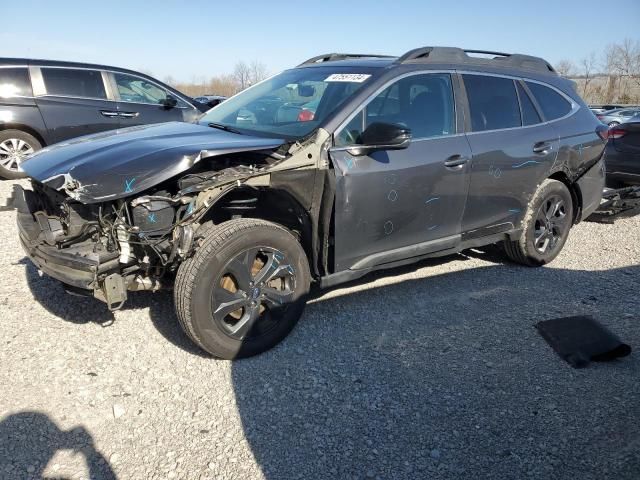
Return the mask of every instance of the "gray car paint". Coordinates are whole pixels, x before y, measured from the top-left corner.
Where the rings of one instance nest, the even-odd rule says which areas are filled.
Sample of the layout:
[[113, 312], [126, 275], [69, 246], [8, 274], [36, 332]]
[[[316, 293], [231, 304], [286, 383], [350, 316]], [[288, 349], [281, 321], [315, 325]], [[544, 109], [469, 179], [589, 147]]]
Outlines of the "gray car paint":
[[73, 198], [87, 204], [127, 197], [139, 193], [189, 169], [202, 159], [226, 153], [274, 149], [283, 144], [283, 140], [247, 136], [213, 129], [203, 125], [178, 122], [141, 126], [90, 135], [52, 146], [39, 151], [23, 163], [23, 169], [31, 177], [58, 190], [64, 190]]
[[[469, 164], [451, 168], [444, 167], [444, 161], [455, 155], [471, 157], [471, 151], [463, 134], [414, 141], [406, 150], [377, 151], [367, 156], [355, 157], [346, 151], [335, 150], [330, 153], [335, 164], [336, 184], [336, 245], [335, 254], [336, 270], [351, 268], [364, 258], [381, 252], [441, 238], [459, 235], [465, 206], [468, 181]], [[454, 236], [446, 245], [449, 249], [458, 244]], [[437, 248], [443, 248], [440, 243]]]
[[[570, 82], [555, 76], [532, 72], [525, 77], [550, 84], [573, 98], [578, 106], [578, 112], [568, 120], [560, 120], [539, 126], [489, 132], [448, 137], [414, 142], [407, 150], [380, 152], [356, 159], [350, 158], [348, 152], [333, 149], [331, 156], [336, 176], [335, 207], [335, 261], [330, 270], [336, 272], [351, 268], [368, 268], [432, 251], [453, 250], [459, 246], [462, 233], [502, 223], [507, 224], [506, 233], [517, 232], [519, 220], [538, 184], [553, 173], [563, 172], [572, 183], [593, 166], [602, 153], [603, 143], [596, 134], [597, 121], [577, 95]], [[58, 182], [58, 188], [63, 188], [69, 180], [78, 180], [80, 187], [68, 192], [87, 203], [135, 195], [171, 177], [187, 171], [197, 162], [200, 154], [211, 155], [234, 151], [266, 150], [283, 144], [283, 140], [249, 137], [219, 132], [207, 140], [185, 126], [183, 130], [156, 135], [131, 130], [122, 133], [122, 137], [107, 135], [104, 144], [99, 136], [80, 142], [76, 150], [63, 149], [55, 162], [48, 152], [46, 165], [36, 167], [38, 156], [24, 164], [29, 173], [43, 181]], [[383, 67], [370, 84], [346, 103], [326, 120], [323, 127], [333, 133], [363, 102], [386, 82], [408, 72], [455, 71], [455, 65], [402, 65], [387, 69], [391, 61], [365, 61], [365, 67]], [[441, 162], [452, 152], [472, 155], [471, 167], [462, 168], [459, 175], [443, 175]], [[551, 143], [550, 153], [530, 163], [532, 148], [539, 140]], [[495, 67], [478, 69], [478, 73], [490, 73], [522, 78], [524, 72]], [[427, 200], [433, 197], [446, 199], [446, 204], [438, 212], [427, 213]], [[587, 182], [585, 204], [591, 205], [600, 198], [593, 182]], [[506, 172], [502, 182], [496, 185], [496, 165], [505, 167]], [[483, 202], [486, 208], [478, 210], [479, 220], [467, 212]], [[357, 68], [358, 63], [340, 62], [340, 67]], [[126, 184], [132, 177], [137, 180], [127, 192]], [[469, 196], [465, 192], [470, 181]]]

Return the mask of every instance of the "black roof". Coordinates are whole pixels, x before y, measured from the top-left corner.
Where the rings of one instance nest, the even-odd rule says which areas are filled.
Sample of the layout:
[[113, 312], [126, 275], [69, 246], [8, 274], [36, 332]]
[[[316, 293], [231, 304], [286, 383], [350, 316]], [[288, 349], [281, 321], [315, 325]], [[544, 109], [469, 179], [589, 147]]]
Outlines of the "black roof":
[[521, 54], [497, 52], [480, 50], [471, 50], [452, 47], [421, 47], [409, 51], [399, 57], [392, 57], [384, 55], [337, 53], [325, 54], [313, 57], [298, 66], [309, 66], [326, 64], [352, 66], [381, 66], [409, 64], [436, 64], [461, 65], [477, 67], [498, 67], [514, 69], [523, 69], [545, 74], [557, 75], [552, 66], [545, 60], [539, 57]]

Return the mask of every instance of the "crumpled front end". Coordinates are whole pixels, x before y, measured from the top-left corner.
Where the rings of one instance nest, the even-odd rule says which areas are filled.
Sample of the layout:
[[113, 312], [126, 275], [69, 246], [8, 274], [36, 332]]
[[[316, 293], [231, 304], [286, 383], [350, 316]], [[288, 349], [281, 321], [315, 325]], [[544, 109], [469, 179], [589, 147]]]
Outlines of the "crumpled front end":
[[198, 163], [198, 167], [158, 183], [140, 192], [132, 191], [125, 197], [86, 202], [67, 188], [34, 179], [30, 190], [16, 186], [13, 202], [18, 211], [17, 216], [21, 242], [26, 253], [36, 266], [46, 274], [61, 281], [70, 289], [90, 294], [103, 301], [113, 310], [120, 308], [126, 300], [128, 290], [157, 290], [172, 283], [172, 277], [182, 261], [193, 253], [199, 228], [204, 221], [218, 223], [240, 216], [251, 215], [256, 206], [260, 192], [271, 187], [271, 175], [302, 169], [315, 173], [318, 163], [317, 152], [330, 136], [322, 130], [317, 136], [302, 144], [296, 144], [282, 153], [272, 150], [230, 152]]

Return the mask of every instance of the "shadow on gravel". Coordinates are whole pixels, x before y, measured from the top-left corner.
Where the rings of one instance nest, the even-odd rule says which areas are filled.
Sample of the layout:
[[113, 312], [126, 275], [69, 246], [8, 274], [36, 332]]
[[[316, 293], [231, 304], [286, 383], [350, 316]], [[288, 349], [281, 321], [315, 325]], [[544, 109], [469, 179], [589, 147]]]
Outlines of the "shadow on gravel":
[[[0, 421], [0, 477], [9, 479], [36, 478], [42, 478], [47, 465], [57, 452], [61, 450], [71, 450], [75, 453], [83, 456], [89, 472], [89, 480], [115, 480], [116, 476], [109, 463], [94, 445], [92, 436], [82, 425], [67, 431], [60, 430], [56, 424], [45, 414], [37, 411], [23, 411], [6, 417]], [[61, 479], [65, 477], [54, 477]]]
[[[45, 275], [40, 276], [36, 267], [25, 257], [19, 262], [25, 265], [25, 274], [28, 285], [36, 301], [58, 318], [71, 323], [80, 324], [94, 322], [107, 328], [116, 318], [106, 307], [104, 303], [90, 296], [79, 296], [67, 294], [59, 281]], [[168, 291], [159, 292], [132, 292], [121, 311], [149, 308], [149, 315], [154, 325], [165, 338], [178, 347], [192, 354], [210, 358], [207, 354], [194, 345], [183, 332], [174, 311], [172, 293]]]
[[597, 272], [548, 268], [532, 269], [509, 265], [466, 270], [370, 289], [333, 298], [316, 298], [310, 303], [299, 326], [281, 345], [263, 355], [232, 363], [232, 374], [237, 406], [247, 440], [267, 479], [362, 479], [470, 478], [503, 479], [525, 478], [636, 479], [640, 468], [640, 363], [636, 355], [610, 363], [595, 364], [584, 370], [573, 370], [550, 349], [532, 326], [539, 320], [584, 313], [593, 315], [633, 346], [640, 346], [637, 292], [640, 287], [640, 266]]

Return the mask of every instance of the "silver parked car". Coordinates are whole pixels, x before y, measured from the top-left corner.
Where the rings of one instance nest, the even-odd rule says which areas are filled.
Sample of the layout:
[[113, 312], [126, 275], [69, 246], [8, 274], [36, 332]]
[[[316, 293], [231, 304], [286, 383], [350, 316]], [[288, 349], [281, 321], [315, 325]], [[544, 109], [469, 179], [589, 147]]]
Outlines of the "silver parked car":
[[640, 107], [628, 107], [626, 108], [621, 108], [607, 111], [602, 113], [596, 114], [597, 118], [602, 122], [612, 127], [616, 126], [627, 121], [632, 117], [640, 112]]

